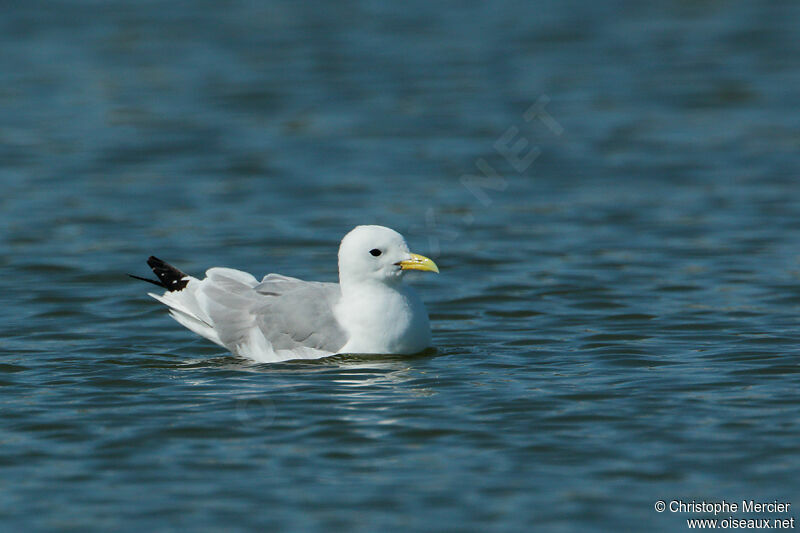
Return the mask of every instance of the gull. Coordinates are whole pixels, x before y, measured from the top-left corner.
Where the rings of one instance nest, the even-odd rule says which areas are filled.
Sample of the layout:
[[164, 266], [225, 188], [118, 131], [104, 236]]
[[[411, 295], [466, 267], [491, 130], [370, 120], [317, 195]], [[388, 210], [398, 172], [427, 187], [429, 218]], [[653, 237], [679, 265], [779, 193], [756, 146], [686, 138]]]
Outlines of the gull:
[[275, 362], [296, 359], [315, 359], [341, 353], [378, 354], [415, 354], [431, 346], [431, 335], [427, 310], [414, 290], [402, 281], [408, 270], [439, 272], [437, 265], [429, 258], [411, 252], [401, 234], [384, 226], [362, 225], [354, 228], [342, 239], [338, 254], [339, 283], [306, 281], [274, 273], [268, 274], [260, 281], [248, 273], [230, 268], [216, 267], [209, 269], [203, 279], [192, 277], [152, 255], [147, 262], [158, 280], [131, 276], [167, 289], [163, 294], [147, 293], [168, 307], [170, 315], [186, 328], [240, 356], [260, 362]]

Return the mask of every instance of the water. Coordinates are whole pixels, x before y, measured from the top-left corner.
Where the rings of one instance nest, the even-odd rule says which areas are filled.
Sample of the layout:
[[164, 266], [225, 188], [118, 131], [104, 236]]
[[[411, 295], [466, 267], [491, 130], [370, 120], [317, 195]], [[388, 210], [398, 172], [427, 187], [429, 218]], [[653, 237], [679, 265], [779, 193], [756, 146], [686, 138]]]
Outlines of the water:
[[[243, 2], [31, 2], [5, 7], [0, 18], [0, 186], [0, 339], [0, 529], [7, 531], [273, 531], [489, 531], [682, 530], [695, 514], [656, 513], [656, 500], [774, 500], [800, 505], [798, 311], [800, 304], [800, 187], [796, 174], [800, 141], [800, 5], [794, 2], [670, 1], [651, 6], [625, 2], [363, 3], [279, 3]], [[382, 223], [405, 233], [413, 251], [435, 256], [443, 273], [412, 280], [429, 306], [437, 351], [416, 356], [336, 357], [320, 361], [257, 365], [234, 357], [176, 325], [126, 272], [145, 274], [145, 257], [154, 253], [194, 274], [216, 265], [333, 281], [338, 239], [357, 223]], [[795, 510], [757, 517], [790, 518]]]

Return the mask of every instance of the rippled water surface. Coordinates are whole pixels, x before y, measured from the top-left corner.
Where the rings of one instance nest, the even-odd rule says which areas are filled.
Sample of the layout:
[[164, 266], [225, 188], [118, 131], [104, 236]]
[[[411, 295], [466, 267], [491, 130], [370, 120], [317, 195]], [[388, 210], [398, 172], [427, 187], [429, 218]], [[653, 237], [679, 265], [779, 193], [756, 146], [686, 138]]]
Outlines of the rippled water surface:
[[[795, 2], [668, 1], [649, 6], [630, 2], [497, 2], [482, 4], [408, 2], [274, 3], [242, 2], [28, 2], [5, 7], [0, 18], [0, 295], [0, 529], [7, 531], [389, 531], [683, 531], [685, 515], [654, 512], [655, 500], [774, 500], [800, 505], [800, 360], [800, 184], [797, 173], [800, 144], [800, 5]], [[412, 279], [429, 307], [437, 350], [415, 356], [340, 356], [318, 361], [258, 365], [232, 356], [180, 327], [125, 273], [145, 274], [147, 256], [154, 253], [196, 275], [215, 265], [334, 281], [338, 239], [360, 222], [385, 224], [405, 233], [412, 250], [436, 257], [442, 274]]]

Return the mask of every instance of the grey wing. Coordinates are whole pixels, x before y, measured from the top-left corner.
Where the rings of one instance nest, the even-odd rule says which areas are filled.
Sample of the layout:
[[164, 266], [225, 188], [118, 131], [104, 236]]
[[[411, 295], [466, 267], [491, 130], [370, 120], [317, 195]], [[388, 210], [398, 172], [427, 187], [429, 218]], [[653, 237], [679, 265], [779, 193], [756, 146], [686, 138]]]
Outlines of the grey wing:
[[318, 357], [335, 353], [346, 344], [347, 336], [336, 319], [333, 310], [340, 297], [339, 284], [329, 283], [309, 282], [274, 274], [267, 276], [259, 283], [252, 277], [234, 276], [229, 269], [210, 269], [198, 293], [202, 306], [213, 322], [213, 326], [223, 345], [232, 351], [259, 360], [282, 360], [296, 358]]
[[263, 304], [255, 310], [257, 327], [272, 344], [275, 350], [293, 350], [301, 347], [310, 348], [335, 353], [347, 343], [347, 335], [335, 317], [333, 309], [340, 297], [340, 285], [332, 283], [308, 282], [282, 277], [273, 281], [263, 282], [256, 288], [256, 292], [263, 297]]

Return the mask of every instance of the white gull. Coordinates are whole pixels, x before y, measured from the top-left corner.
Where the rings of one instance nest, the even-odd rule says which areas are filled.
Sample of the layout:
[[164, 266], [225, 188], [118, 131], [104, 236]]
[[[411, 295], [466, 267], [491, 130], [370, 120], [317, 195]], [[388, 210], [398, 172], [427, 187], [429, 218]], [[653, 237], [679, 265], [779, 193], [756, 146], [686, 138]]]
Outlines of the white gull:
[[391, 229], [380, 226], [357, 226], [342, 239], [338, 253], [339, 283], [310, 282], [277, 274], [269, 274], [259, 281], [249, 273], [229, 268], [217, 267], [209, 269], [203, 280], [190, 276], [153, 256], [147, 261], [159, 280], [145, 280], [168, 289], [162, 294], [149, 295], [169, 307], [170, 313], [180, 324], [238, 355], [261, 362], [274, 362], [295, 359], [315, 359], [339, 353], [413, 354], [432, 346], [429, 319], [424, 305], [412, 288], [403, 283], [403, 276], [409, 270], [439, 272], [433, 260], [410, 252], [402, 235]]

